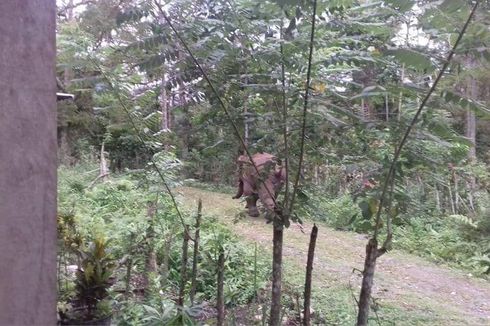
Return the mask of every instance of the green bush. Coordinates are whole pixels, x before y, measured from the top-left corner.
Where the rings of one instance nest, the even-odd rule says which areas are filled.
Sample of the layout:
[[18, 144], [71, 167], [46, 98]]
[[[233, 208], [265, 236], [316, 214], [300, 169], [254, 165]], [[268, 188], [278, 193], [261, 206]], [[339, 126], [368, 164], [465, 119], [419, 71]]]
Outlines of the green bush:
[[337, 229], [356, 230], [356, 225], [359, 226], [362, 222], [362, 216], [361, 211], [357, 203], [355, 203], [350, 195], [344, 194], [336, 198], [324, 197], [315, 192], [306, 192], [305, 194], [307, 199], [304, 202], [303, 209], [306, 211], [307, 215], [314, 219], [326, 222], [331, 226]]
[[438, 263], [447, 263], [451, 265], [462, 267], [478, 275], [488, 273], [490, 246], [490, 241], [484, 238], [479, 238], [477, 230], [460, 219], [449, 216], [445, 217], [421, 217], [411, 218], [407, 225], [395, 227], [393, 240], [394, 248], [402, 249], [420, 256], [426, 257]]
[[[105, 235], [110, 240], [112, 255], [121, 263], [131, 258], [133, 275], [140, 275], [144, 272], [147, 249], [150, 242], [154, 247], [160, 265], [167, 240], [171, 239], [168, 279], [162, 280], [162, 274], [156, 276], [152, 288], [148, 290], [149, 295], [140, 304], [135, 304], [131, 299], [116, 296], [120, 313], [115, 318], [123, 324], [143, 323], [149, 309], [153, 308], [154, 316], [173, 316], [178, 318], [177, 310], [164, 314], [161, 310], [162, 296], [169, 298], [175, 297], [180, 281], [180, 275], [183, 235], [181, 222], [169, 196], [148, 183], [140, 177], [134, 178], [130, 175], [111, 175], [109, 181], [91, 184], [99, 172], [88, 165], [83, 167], [71, 168], [61, 167], [59, 175], [59, 205], [72, 216], [77, 229], [84, 241], [94, 241], [93, 237], [99, 234]], [[216, 297], [216, 274], [217, 256], [220, 249], [224, 250], [226, 258], [225, 267], [225, 303], [229, 306], [241, 305], [251, 301], [256, 295], [257, 290], [264, 287], [269, 278], [270, 268], [265, 257], [255, 257], [255, 248], [241, 244], [230, 231], [214, 220], [204, 219], [201, 228], [201, 246], [198, 268], [196, 302], [214, 301]], [[125, 265], [116, 270], [116, 284], [124, 284], [125, 276]], [[148, 218], [148, 207], [157, 200], [158, 208], [153, 219]], [[188, 268], [190, 275], [193, 254], [192, 242], [190, 242]], [[193, 225], [194, 221], [191, 215], [182, 212], [186, 223]], [[190, 289], [190, 276], [185, 288]], [[151, 173], [147, 178], [149, 180], [156, 177]], [[178, 167], [180, 162], [173, 161]]]

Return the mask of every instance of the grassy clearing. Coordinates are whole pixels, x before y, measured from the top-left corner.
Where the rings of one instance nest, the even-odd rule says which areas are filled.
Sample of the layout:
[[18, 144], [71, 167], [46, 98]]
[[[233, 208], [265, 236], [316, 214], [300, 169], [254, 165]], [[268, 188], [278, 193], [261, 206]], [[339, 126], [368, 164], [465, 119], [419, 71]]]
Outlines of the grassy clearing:
[[[487, 325], [490, 321], [490, 307], [487, 302], [490, 297], [490, 284], [485, 280], [469, 278], [462, 271], [439, 267], [421, 258], [396, 250], [381, 258], [378, 267], [374, 292], [376, 308], [372, 316], [374, 322], [378, 320], [384, 325]], [[314, 272], [313, 307], [326, 324], [351, 325], [355, 322], [355, 299], [358, 295], [361, 278], [358, 271], [362, 269], [366, 236], [354, 233], [335, 231], [320, 223], [320, 228]], [[271, 246], [271, 226], [264, 224], [263, 220], [246, 217], [236, 222], [236, 218], [243, 210], [243, 204], [238, 201], [234, 201], [227, 195], [194, 188], [183, 187], [178, 190], [185, 200], [181, 202], [187, 207], [193, 207], [200, 197], [203, 201], [203, 210], [207, 215], [214, 216], [246, 242], [256, 242], [261, 246], [263, 254], [270, 256]], [[285, 266], [285, 281], [295, 287], [301, 287], [304, 281], [304, 269], [309, 235], [302, 233], [298, 227], [294, 225], [285, 234], [284, 256]], [[311, 228], [311, 224], [305, 222], [304, 229], [307, 234]]]

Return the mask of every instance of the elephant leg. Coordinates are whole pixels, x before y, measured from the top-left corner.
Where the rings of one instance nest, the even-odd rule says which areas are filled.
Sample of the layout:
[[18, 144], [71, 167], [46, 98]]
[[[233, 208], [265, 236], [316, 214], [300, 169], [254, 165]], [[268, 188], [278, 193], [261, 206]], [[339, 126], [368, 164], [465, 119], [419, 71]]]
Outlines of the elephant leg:
[[256, 205], [257, 199], [258, 201], [258, 197], [256, 194], [252, 194], [246, 198], [246, 207], [248, 210], [248, 214], [253, 217], [257, 217], [260, 215], [258, 209]]
[[243, 192], [244, 185], [243, 187], [243, 182], [240, 178], [238, 186], [238, 191], [236, 195], [231, 198], [236, 199], [237, 199], [241, 197], [242, 196], [244, 191]]
[[269, 178], [259, 186], [258, 192], [258, 196], [264, 206], [267, 210], [274, 211], [275, 205], [275, 191], [274, 186], [272, 180]]
[[231, 198], [236, 199], [237, 199], [241, 197], [242, 196], [249, 196], [253, 194], [254, 192], [252, 184], [252, 182], [249, 177], [244, 177], [239, 179], [238, 191], [236, 195]]

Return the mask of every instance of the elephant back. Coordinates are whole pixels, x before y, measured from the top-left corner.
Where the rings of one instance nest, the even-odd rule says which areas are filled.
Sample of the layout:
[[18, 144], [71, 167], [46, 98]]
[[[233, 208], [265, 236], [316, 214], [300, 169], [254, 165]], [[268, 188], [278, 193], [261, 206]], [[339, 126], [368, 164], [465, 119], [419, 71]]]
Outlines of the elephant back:
[[259, 175], [248, 157], [244, 155], [240, 156], [238, 160], [240, 173], [245, 179], [251, 180], [255, 188], [261, 183], [267, 181], [265, 180], [270, 180], [271, 183], [270, 188], [276, 190], [280, 188], [281, 178], [279, 176], [282, 172], [277, 173], [283, 169], [279, 164], [277, 157], [271, 154], [267, 153], [257, 153], [252, 156], [253, 161], [259, 172]]
[[[267, 153], [259, 153], [252, 155], [252, 157], [253, 161], [260, 172], [264, 167], [269, 166], [274, 166], [278, 164], [278, 160], [274, 155]], [[250, 166], [254, 167], [250, 160], [248, 156], [244, 155], [240, 155], [242, 156], [239, 156], [238, 161], [239, 165]]]

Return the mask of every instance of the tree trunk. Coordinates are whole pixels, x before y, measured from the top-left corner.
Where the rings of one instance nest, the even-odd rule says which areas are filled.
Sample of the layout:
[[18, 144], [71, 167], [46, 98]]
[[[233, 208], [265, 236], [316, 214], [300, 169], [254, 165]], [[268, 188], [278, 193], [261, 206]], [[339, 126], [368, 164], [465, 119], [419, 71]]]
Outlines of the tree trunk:
[[371, 295], [374, 278], [374, 274], [376, 265], [376, 261], [378, 257], [378, 251], [377, 244], [378, 246], [377, 239], [371, 238], [368, 243], [366, 247], [366, 255], [364, 268], [363, 273], [362, 285], [361, 290], [359, 302], [359, 309], [358, 313], [357, 326], [365, 326], [368, 324], [368, 320], [370, 307]]
[[451, 188], [451, 179], [448, 186], [447, 185], [448, 191], [448, 196], [450, 204], [452, 214], [456, 214], [455, 206], [454, 203], [453, 194]]
[[468, 154], [468, 158], [471, 162], [476, 160], [476, 119], [474, 111], [469, 108], [466, 111], [465, 136], [472, 142], [473, 146], [471, 146], [469, 151]]
[[[58, 156], [60, 164], [70, 165], [72, 163], [71, 160], [72, 155], [68, 138], [69, 130], [68, 121], [59, 125], [58, 134], [59, 143], [59, 147]], [[63, 71], [63, 84], [64, 92], [70, 86], [71, 82], [74, 77], [72, 68], [70, 66], [66, 66]], [[69, 0], [67, 6], [66, 15], [67, 21], [71, 23], [74, 21], [73, 4], [73, 0]]]
[[[244, 87], [243, 90], [244, 94], [243, 101], [243, 108], [244, 128], [244, 142], [246, 147], [250, 146], [249, 145], [250, 129], [249, 121], [248, 102], [248, 92], [246, 91], [246, 87]], [[245, 76], [244, 84], [246, 85], [248, 82], [248, 78], [246, 77]], [[246, 73], [246, 68], [245, 70], [245, 75]]]
[[[400, 90], [398, 102], [398, 108], [397, 117], [397, 121], [400, 121], [401, 119], [402, 108], [403, 98], [403, 92], [404, 91]], [[400, 87], [403, 87], [403, 81], [405, 77], [405, 64], [402, 64], [401, 74]]]
[[132, 272], [133, 262], [132, 258], [128, 258], [127, 262], [126, 263], [126, 267], [125, 286], [125, 294], [127, 298], [129, 298], [131, 291], [131, 278]]
[[273, 235], [273, 255], [272, 278], [272, 289], [271, 308], [270, 319], [269, 326], [281, 326], [281, 298], [282, 276], [282, 258], [283, 236], [284, 230], [283, 226], [274, 226]]
[[181, 269], [180, 276], [181, 278], [179, 291], [178, 304], [181, 308], [184, 305], [185, 287], [187, 280], [187, 269], [188, 253], [188, 249], [189, 235], [187, 231], [189, 229], [187, 225], [186, 225], [184, 229], [184, 235], [182, 251], [182, 256]]
[[389, 117], [390, 113], [389, 110], [389, 99], [387, 93], [385, 96], [385, 121], [389, 122]]
[[160, 105], [162, 118], [161, 127], [161, 131], [167, 132], [170, 131], [169, 110], [168, 103], [169, 103], [168, 99], [167, 88], [167, 76], [166, 72], [163, 73], [161, 89]]
[[162, 281], [161, 283], [163, 287], [166, 286], [168, 280], [169, 272], [169, 262], [171, 249], [173, 241], [174, 236], [172, 231], [168, 236], [169, 237], [165, 240], [163, 252], [162, 267]]
[[57, 145], [55, 55], [55, 19], [56, 9], [54, 0], [38, 1], [19, 0], [15, 1], [0, 1], [0, 156], [0, 304], [0, 325], [56, 325], [56, 191]]
[[434, 187], [436, 202], [436, 206], [438, 213], [442, 213], [441, 204], [440, 196], [437, 184], [436, 183]]
[[248, 111], [247, 102], [244, 102], [244, 141], [245, 144], [248, 148], [249, 142], [249, 126]]
[[218, 264], [217, 269], [218, 270], [217, 277], [217, 326], [223, 326], [225, 320], [224, 297], [224, 266], [225, 260], [224, 253], [221, 248], [218, 260]]
[[145, 296], [147, 297], [151, 294], [147, 290], [149, 286], [151, 281], [151, 277], [156, 275], [158, 270], [157, 265], [157, 261], [156, 252], [154, 246], [154, 239], [155, 235], [154, 228], [154, 221], [156, 213], [157, 207], [157, 202], [149, 204], [147, 211], [147, 216], [149, 225], [147, 229], [147, 246], [146, 250], [145, 273]]
[[[362, 85], [363, 89], [369, 86], [372, 86], [376, 84], [376, 70], [375, 66], [370, 64], [365, 66], [362, 70], [354, 72], [352, 77], [354, 81]], [[365, 121], [370, 121], [377, 120], [377, 116], [376, 116], [374, 108], [369, 98], [361, 97], [361, 118]]]
[[202, 212], [202, 202], [201, 197], [198, 202], [198, 210], [196, 218], [195, 232], [194, 239], [193, 261], [192, 268], [192, 280], [191, 284], [190, 297], [191, 305], [195, 304], [194, 303], [194, 298], [196, 290], [197, 282], [197, 265], [199, 254], [199, 250], [200, 228], [202, 215], [201, 210]]
[[[471, 146], [468, 155], [468, 161], [472, 162], [476, 161], [476, 117], [474, 111], [467, 107], [465, 117], [465, 136], [472, 142], [473, 146]], [[478, 100], [479, 94], [478, 83], [475, 77], [469, 76], [466, 85], [465, 89], [466, 96], [475, 101]], [[477, 69], [477, 64], [476, 60], [472, 56], [467, 56], [464, 61], [468, 69]]]
[[59, 142], [59, 149], [58, 153], [59, 159], [59, 163], [62, 164], [69, 165], [70, 163], [70, 159], [71, 153], [69, 144], [68, 139], [68, 128], [65, 124], [64, 126], [60, 126], [58, 129], [59, 135], [58, 134]]
[[106, 181], [107, 180], [109, 175], [109, 171], [107, 161], [105, 157], [104, 142], [103, 142], [101, 147], [100, 156], [100, 174], [99, 174], [102, 179], [102, 181]]
[[311, 301], [312, 273], [313, 269], [314, 255], [315, 248], [318, 231], [318, 228], [315, 223], [311, 232], [310, 239], [308, 254], [306, 270], [305, 286], [304, 299], [304, 311], [303, 326], [310, 326], [311, 312], [310, 305]]
[[[476, 162], [477, 158], [476, 153], [476, 118], [475, 113], [469, 106], [466, 110], [465, 123], [465, 136], [471, 141], [472, 145], [468, 152], [468, 161], [472, 163]], [[479, 100], [479, 89], [477, 81], [475, 77], [471, 76], [468, 82], [467, 87], [467, 95], [473, 100]], [[474, 176], [470, 176], [468, 182], [467, 180], [467, 185], [469, 192], [468, 198], [471, 209], [474, 211], [473, 194], [476, 188], [476, 180]], [[474, 58], [469, 58], [468, 63], [471, 68], [475, 67], [476, 63]]]
[[454, 201], [455, 213], [459, 213], [460, 208], [459, 201], [459, 189], [458, 185], [459, 181], [458, 180], [458, 176], [455, 170], [453, 170], [453, 178], [454, 194]]

